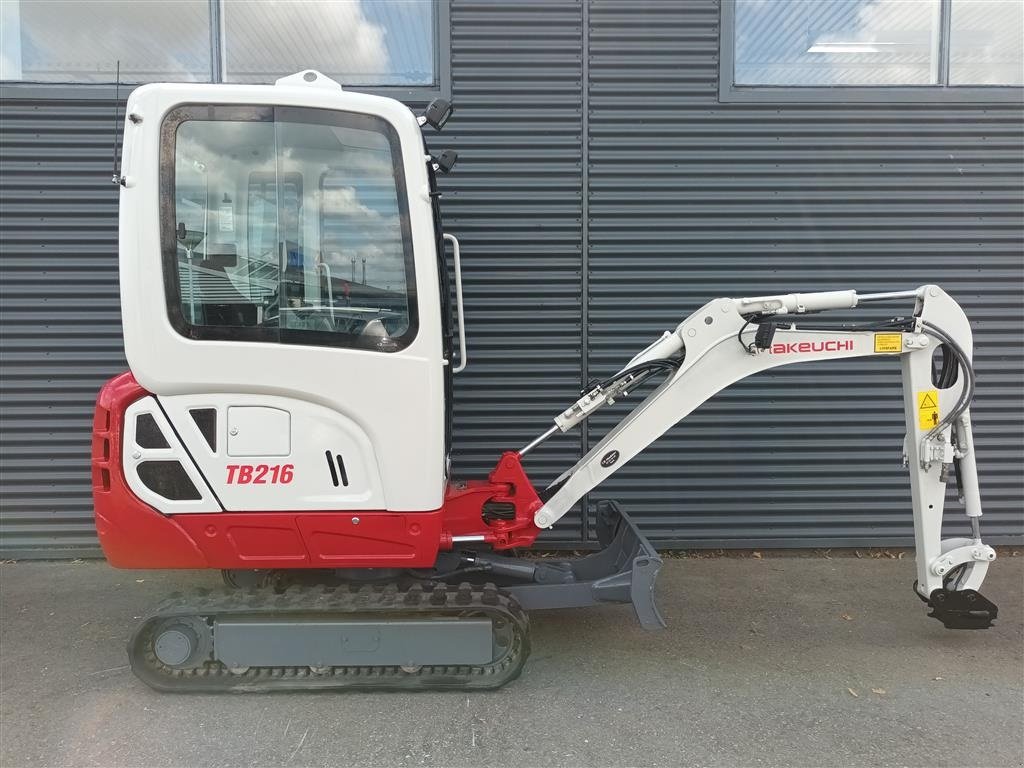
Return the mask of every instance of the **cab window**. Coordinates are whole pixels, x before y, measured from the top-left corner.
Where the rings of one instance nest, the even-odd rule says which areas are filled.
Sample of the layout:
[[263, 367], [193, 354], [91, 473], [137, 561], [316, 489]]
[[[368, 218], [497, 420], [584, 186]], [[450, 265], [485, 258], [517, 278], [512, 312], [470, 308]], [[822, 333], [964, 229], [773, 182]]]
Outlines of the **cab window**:
[[181, 107], [168, 114], [163, 126], [161, 168], [162, 237], [168, 310], [173, 326], [187, 337], [355, 347], [390, 352], [406, 346], [416, 334], [415, 279], [399, 139], [387, 121], [371, 116], [317, 109], [205, 106]]

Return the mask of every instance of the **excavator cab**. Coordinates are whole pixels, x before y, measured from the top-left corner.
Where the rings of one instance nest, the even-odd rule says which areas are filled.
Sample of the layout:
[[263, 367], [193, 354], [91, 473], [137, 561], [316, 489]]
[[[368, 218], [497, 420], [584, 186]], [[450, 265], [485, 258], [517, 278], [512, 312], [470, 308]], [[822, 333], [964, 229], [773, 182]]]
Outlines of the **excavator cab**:
[[[519, 558], [511, 551], [531, 544], [590, 491], [716, 392], [753, 373], [793, 363], [887, 354], [902, 361], [908, 430], [905, 451], [911, 482], [918, 550], [917, 594], [949, 628], [984, 628], [996, 617], [996, 608], [977, 592], [995, 552], [980, 539], [981, 508], [968, 410], [974, 386], [969, 323], [959, 306], [936, 285], [877, 295], [846, 291], [714, 300], [656, 339], [609, 378], [594, 383], [533, 442], [502, 454], [487, 478], [466, 481], [449, 478], [451, 376], [466, 366], [459, 242], [441, 228], [435, 173], [452, 170], [455, 153], [429, 154], [421, 131], [442, 128], [453, 107], [438, 99], [420, 117], [395, 100], [347, 91], [318, 72], [304, 71], [269, 86], [158, 84], [142, 86], [128, 98], [121, 166], [119, 246], [124, 345], [130, 371], [105, 384], [95, 406], [92, 453], [95, 516], [100, 542], [111, 565], [126, 568], [219, 569], [233, 593], [172, 598], [140, 623], [128, 646], [132, 668], [151, 686], [169, 691], [337, 688], [495, 688], [519, 675], [529, 650], [527, 610], [628, 602], [644, 628], [664, 626], [652, 598], [661, 558], [614, 501], [596, 503], [599, 551], [571, 560]], [[640, 403], [570, 468], [543, 489], [534, 488], [522, 461], [538, 444], [660, 379]], [[880, 325], [800, 328], [775, 322], [779, 316], [853, 308], [871, 301], [914, 301], [913, 315]], [[950, 467], [961, 480], [972, 537], [941, 540], [942, 506]], [[948, 350], [951, 374], [932, 380], [932, 346]], [[457, 311], [451, 312], [445, 248], [451, 245]], [[457, 317], [458, 355], [453, 352], [452, 314]]]
[[[194, 484], [206, 511], [360, 510], [424, 512], [441, 508], [446, 485], [446, 371], [452, 364], [443, 329], [442, 273], [427, 154], [417, 117], [393, 100], [346, 92], [319, 73], [305, 72], [266, 88], [157, 84], [139, 88], [129, 99], [121, 175], [121, 285], [126, 354], [134, 378], [143, 389], [161, 397], [160, 405], [178, 438], [171, 449], [191, 458], [208, 482]], [[288, 464], [294, 469], [287, 484], [272, 468]], [[161, 511], [171, 513], [182, 499], [165, 498]], [[206, 435], [194, 420], [197, 410], [204, 414]]]

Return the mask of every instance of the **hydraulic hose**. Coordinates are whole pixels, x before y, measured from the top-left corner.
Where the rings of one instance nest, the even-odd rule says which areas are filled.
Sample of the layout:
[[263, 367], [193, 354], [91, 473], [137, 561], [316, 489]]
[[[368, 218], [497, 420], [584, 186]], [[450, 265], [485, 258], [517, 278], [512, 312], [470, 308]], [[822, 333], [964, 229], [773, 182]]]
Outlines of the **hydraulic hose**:
[[[974, 370], [970, 360], [963, 348], [942, 329], [930, 322], [922, 320], [922, 326], [926, 328], [949, 349], [954, 353], [964, 374], [965, 382], [956, 406], [928, 432], [925, 439], [932, 439], [947, 426], [952, 425], [969, 406], [973, 399], [976, 381]], [[945, 374], [939, 378], [946, 379]]]
[[638, 375], [644, 373], [650, 374], [658, 370], [673, 372], [677, 370], [680, 363], [667, 360], [656, 360], [647, 361], [626, 369], [600, 382], [596, 385], [605, 388], [631, 375]]

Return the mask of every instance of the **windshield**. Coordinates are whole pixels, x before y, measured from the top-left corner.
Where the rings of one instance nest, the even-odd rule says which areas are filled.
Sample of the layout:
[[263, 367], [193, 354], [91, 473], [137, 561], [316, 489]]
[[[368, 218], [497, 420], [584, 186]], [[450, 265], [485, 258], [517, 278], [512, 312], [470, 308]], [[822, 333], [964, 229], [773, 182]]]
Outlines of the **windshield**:
[[361, 347], [393, 352], [408, 343], [415, 333], [414, 283], [400, 152], [394, 131], [379, 118], [321, 110], [241, 107], [185, 108], [173, 111], [166, 120], [165, 164], [164, 231], [165, 273], [170, 272], [168, 307], [180, 331], [194, 338], [228, 338]]

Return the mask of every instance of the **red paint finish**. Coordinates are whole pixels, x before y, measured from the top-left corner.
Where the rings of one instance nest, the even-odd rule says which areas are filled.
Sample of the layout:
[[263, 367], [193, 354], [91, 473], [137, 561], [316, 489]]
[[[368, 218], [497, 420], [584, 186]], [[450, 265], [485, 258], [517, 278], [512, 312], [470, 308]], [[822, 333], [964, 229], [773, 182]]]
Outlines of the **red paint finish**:
[[[533, 516], [543, 505], [523, 469], [518, 452], [507, 452], [502, 455], [487, 482], [475, 481], [450, 483], [444, 502], [445, 528], [452, 536], [469, 535], [481, 535], [497, 550], [528, 546], [533, 543], [540, 531], [533, 522]], [[488, 523], [482, 519], [483, 504], [489, 501], [514, 504], [515, 516], [513, 520], [495, 520]]]
[[148, 394], [128, 372], [109, 381], [100, 392], [94, 415], [92, 450], [92, 482], [97, 533], [106, 558], [113, 566], [122, 568], [189, 569], [212, 567], [191, 537], [171, 518], [160, 513], [137, 498], [127, 486], [122, 470], [122, 451], [123, 421], [125, 409], [132, 403]]
[[[97, 531], [106, 557], [114, 567], [147, 569], [330, 568], [428, 568], [434, 564], [439, 550], [452, 548], [454, 536], [480, 536], [496, 550], [531, 545], [539, 533], [532, 516], [543, 505], [523, 469], [518, 452], [504, 453], [487, 480], [450, 483], [441, 510], [401, 513], [383, 511], [223, 513], [164, 515], [136, 497], [127, 485], [121, 467], [124, 412], [131, 403], [148, 394], [128, 372], [111, 380], [101, 389], [95, 412], [92, 458], [93, 490]], [[509, 520], [483, 520], [483, 506], [489, 501], [514, 505], [514, 518]]]
[[201, 550], [212, 568], [347, 568], [372, 567], [427, 568], [434, 564], [441, 539], [441, 510], [423, 513], [353, 512], [289, 512], [184, 514], [175, 516], [175, 521]]

